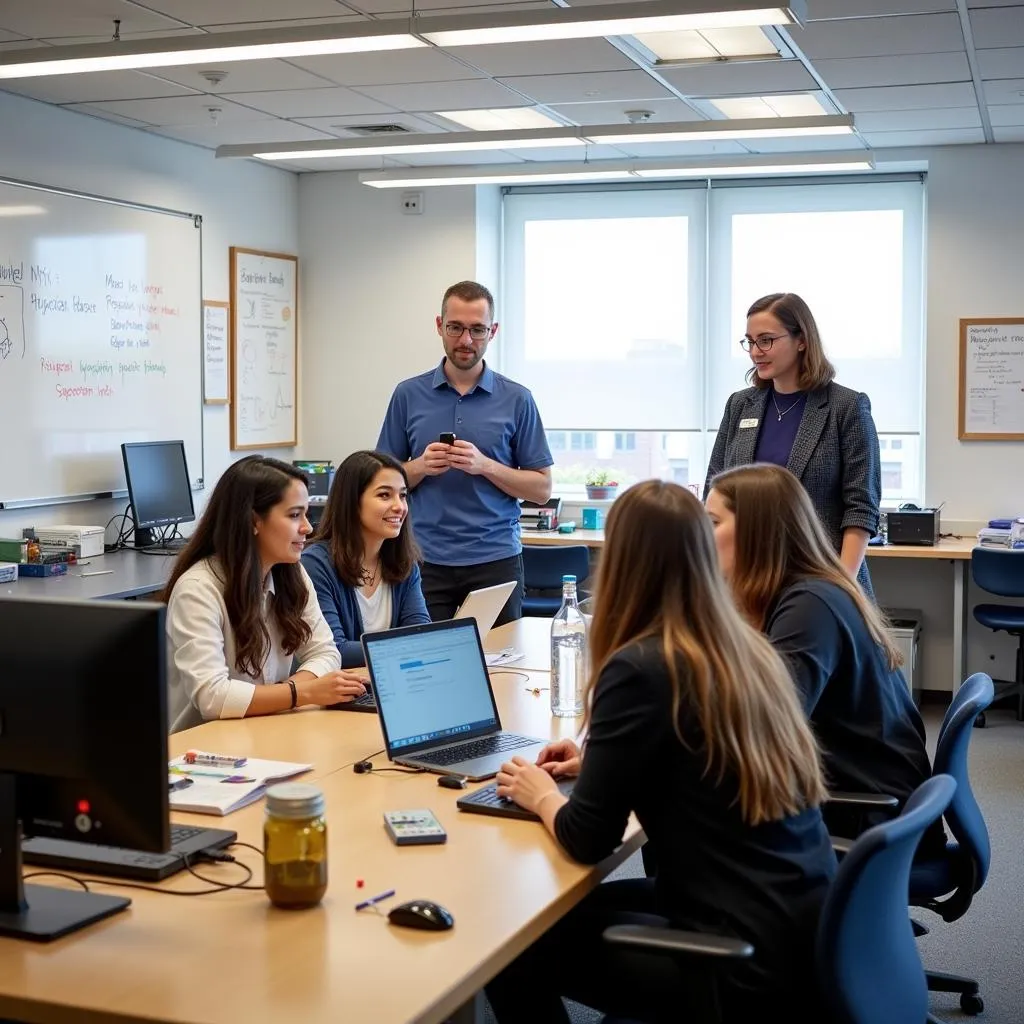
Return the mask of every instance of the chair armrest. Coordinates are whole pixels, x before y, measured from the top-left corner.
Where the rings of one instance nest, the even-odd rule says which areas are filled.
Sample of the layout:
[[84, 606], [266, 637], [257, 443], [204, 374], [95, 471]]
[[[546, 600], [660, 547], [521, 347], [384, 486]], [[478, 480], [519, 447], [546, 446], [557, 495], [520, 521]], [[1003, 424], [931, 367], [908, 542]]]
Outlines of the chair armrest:
[[847, 792], [836, 791], [828, 793], [827, 803], [843, 806], [857, 806], [869, 809], [898, 809], [899, 802], [897, 798], [888, 794]]
[[914, 936], [918, 937], [929, 934], [929, 929], [924, 925], [915, 919], [911, 918], [910, 924], [911, 923]]
[[854, 844], [854, 840], [840, 837], [830, 837], [832, 847], [837, 857], [840, 858], [848, 853]]
[[750, 959], [754, 952], [754, 946], [742, 940], [706, 933], [641, 925], [616, 925], [606, 929], [603, 934], [604, 939], [610, 943], [643, 951], [690, 957], [694, 956], [724, 960]]

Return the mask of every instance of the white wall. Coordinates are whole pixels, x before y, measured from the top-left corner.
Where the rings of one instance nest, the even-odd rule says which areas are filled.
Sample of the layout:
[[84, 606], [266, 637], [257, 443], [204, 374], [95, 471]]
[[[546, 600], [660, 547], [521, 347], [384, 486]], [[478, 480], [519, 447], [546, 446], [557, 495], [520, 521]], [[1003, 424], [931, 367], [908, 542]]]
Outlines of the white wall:
[[302, 174], [299, 189], [299, 225], [303, 264], [300, 274], [300, 314], [303, 325], [300, 455], [306, 458], [329, 458], [337, 462], [356, 449], [375, 446], [389, 397], [398, 381], [435, 366], [444, 352], [434, 324], [445, 288], [461, 279], [474, 278], [477, 272], [476, 190], [472, 187], [427, 189], [421, 215], [403, 215], [397, 191], [368, 188], [351, 172]]
[[[234, 245], [298, 253], [298, 176], [249, 161], [214, 161], [214, 152], [0, 92], [0, 176], [196, 213], [203, 215], [203, 298], [228, 300], [228, 247]], [[0, 512], [0, 536], [18, 536], [23, 526], [60, 522], [103, 524], [124, 508], [126, 501], [94, 501], [85, 503]], [[230, 451], [227, 406], [205, 406], [204, 411], [204, 454], [205, 492], [196, 495], [197, 505], [203, 503], [220, 474], [238, 455]], [[274, 452], [290, 459], [288, 450]]]

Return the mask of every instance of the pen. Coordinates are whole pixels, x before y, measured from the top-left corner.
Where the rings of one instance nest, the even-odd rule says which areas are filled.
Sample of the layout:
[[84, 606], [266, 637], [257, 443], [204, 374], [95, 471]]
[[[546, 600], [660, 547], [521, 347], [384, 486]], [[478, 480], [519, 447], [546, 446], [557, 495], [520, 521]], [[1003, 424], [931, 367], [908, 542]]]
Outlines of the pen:
[[257, 781], [254, 778], [227, 773], [187, 769], [172, 764], [169, 768], [170, 773], [179, 775], [216, 778], [228, 783], [245, 783]]
[[354, 909], [357, 911], [368, 908], [382, 901], [395, 896], [396, 889], [391, 889], [356, 904]]
[[113, 570], [100, 570], [96, 571], [85, 572], [78, 574], [82, 577], [89, 577], [109, 574], [113, 574]]

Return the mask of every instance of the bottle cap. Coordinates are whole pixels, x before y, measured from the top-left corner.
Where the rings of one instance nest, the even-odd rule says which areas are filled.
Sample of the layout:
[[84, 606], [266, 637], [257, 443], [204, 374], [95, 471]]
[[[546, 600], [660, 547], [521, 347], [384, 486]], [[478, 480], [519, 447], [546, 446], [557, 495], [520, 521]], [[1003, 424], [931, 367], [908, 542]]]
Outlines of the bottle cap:
[[322, 791], [317, 787], [307, 783], [290, 782], [274, 785], [266, 790], [266, 812], [278, 818], [293, 819], [301, 819], [317, 817], [323, 814], [325, 809], [325, 801]]
[[562, 580], [563, 584], [567, 582], [576, 583], [577, 579], [576, 575], [572, 574], [562, 575]]

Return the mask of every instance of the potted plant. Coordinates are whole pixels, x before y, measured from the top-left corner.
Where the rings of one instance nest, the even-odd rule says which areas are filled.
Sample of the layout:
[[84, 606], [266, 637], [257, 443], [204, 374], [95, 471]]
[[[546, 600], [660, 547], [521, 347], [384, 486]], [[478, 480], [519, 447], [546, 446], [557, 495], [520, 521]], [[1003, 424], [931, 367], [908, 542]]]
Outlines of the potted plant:
[[618, 486], [618, 482], [612, 478], [608, 470], [602, 469], [589, 471], [585, 483], [588, 500], [610, 500], [616, 497]]

